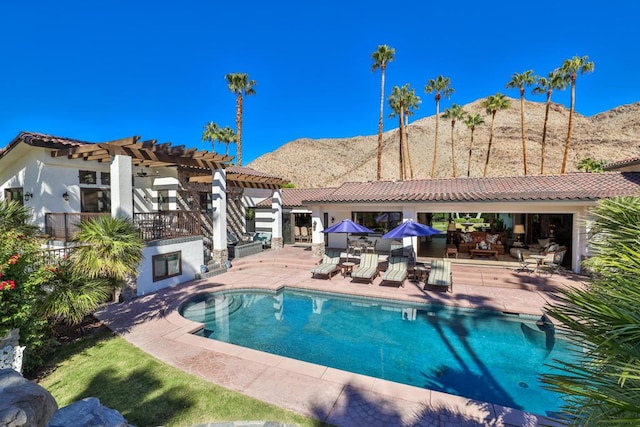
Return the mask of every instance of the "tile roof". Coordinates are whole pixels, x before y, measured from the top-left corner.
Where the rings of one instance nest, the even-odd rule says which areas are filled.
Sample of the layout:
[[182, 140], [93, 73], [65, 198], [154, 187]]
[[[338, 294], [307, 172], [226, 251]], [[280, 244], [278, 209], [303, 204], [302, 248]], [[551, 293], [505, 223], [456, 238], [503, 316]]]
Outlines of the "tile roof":
[[609, 163], [604, 166], [604, 170], [611, 171], [609, 170], [614, 170], [622, 167], [635, 165], [640, 164], [640, 157], [632, 157], [634, 158], [630, 158], [614, 162]]
[[[283, 207], [287, 208], [291, 208], [304, 206], [303, 200], [307, 200], [318, 197], [323, 197], [331, 193], [337, 189], [330, 186], [330, 188], [313, 188], [307, 189], [285, 188], [282, 189]], [[256, 204], [259, 207], [272, 207], [272, 198], [270, 197]]]
[[24, 142], [33, 146], [49, 148], [65, 148], [85, 145], [91, 143], [86, 141], [82, 141], [70, 138], [53, 136], [51, 135], [34, 132], [27, 132], [23, 131], [18, 134], [9, 144], [0, 150], [0, 158], [2, 157], [19, 143]]
[[334, 203], [375, 202], [460, 202], [515, 201], [587, 201], [610, 197], [630, 195], [640, 195], [640, 173], [626, 172], [607, 172], [603, 173], [576, 173], [561, 175], [544, 175], [509, 177], [432, 179], [401, 181], [357, 182], [349, 182], [326, 194], [304, 198], [302, 204], [329, 202]]
[[268, 178], [272, 178], [281, 179], [281, 177], [274, 175], [258, 171], [254, 169], [246, 167], [242, 167], [234, 165], [230, 165], [225, 168], [227, 173], [232, 173], [244, 175], [248, 175], [257, 177]]

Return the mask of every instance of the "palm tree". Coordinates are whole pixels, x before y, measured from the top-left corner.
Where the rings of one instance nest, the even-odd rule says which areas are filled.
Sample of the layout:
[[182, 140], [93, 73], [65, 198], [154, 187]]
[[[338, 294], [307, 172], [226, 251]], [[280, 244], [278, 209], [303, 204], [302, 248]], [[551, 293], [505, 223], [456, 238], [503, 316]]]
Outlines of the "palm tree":
[[434, 152], [432, 166], [431, 177], [434, 178], [435, 176], [437, 156], [438, 137], [439, 129], [439, 103], [443, 95], [448, 99], [454, 91], [454, 89], [450, 87], [450, 78], [441, 75], [434, 79], [429, 79], [425, 87], [425, 93], [431, 93], [435, 92], [436, 116], [435, 115], [436, 122], [435, 135]]
[[212, 150], [215, 151], [215, 141], [218, 141], [220, 137], [220, 132], [221, 128], [215, 122], [209, 121], [204, 127], [204, 128], [201, 140], [204, 142], [208, 141], [212, 143]]
[[111, 288], [108, 280], [101, 278], [94, 278], [90, 279], [83, 275], [73, 271], [68, 260], [61, 262], [58, 266], [48, 268], [53, 278], [47, 283], [50, 290], [39, 303], [38, 307], [43, 316], [55, 322], [61, 322], [71, 325], [79, 324], [84, 318], [95, 310], [109, 298]]
[[0, 202], [0, 232], [11, 230], [16, 231], [26, 236], [34, 236], [39, 231], [38, 227], [30, 223], [33, 216], [31, 209], [25, 206], [20, 202], [14, 200], [6, 202], [7, 200]]
[[590, 157], [585, 158], [581, 159], [577, 166], [578, 169], [587, 172], [604, 172], [604, 166], [608, 163], [604, 160], [596, 160]]
[[142, 253], [144, 245], [139, 232], [131, 220], [124, 218], [115, 218], [105, 215], [82, 222], [78, 225], [79, 230], [74, 239], [77, 245], [71, 253], [70, 257], [73, 271], [90, 279], [103, 278], [109, 281], [115, 297], [117, 290], [123, 288], [126, 281], [137, 273], [137, 268], [143, 258]]
[[381, 162], [382, 152], [383, 130], [384, 93], [385, 73], [387, 63], [392, 61], [394, 59], [395, 49], [391, 48], [387, 45], [379, 45], [376, 51], [371, 55], [374, 62], [372, 68], [374, 72], [379, 68], [381, 72], [380, 101], [380, 110], [378, 126], [378, 136], [377, 159], [377, 180], [381, 180]]
[[415, 89], [411, 88], [406, 95], [404, 117], [405, 122], [404, 126], [405, 132], [405, 138], [407, 150], [407, 155], [409, 166], [410, 174], [410, 178], [413, 179], [413, 172], [411, 156], [411, 152], [409, 142], [409, 131], [408, 133], [409, 116], [413, 114], [415, 109], [417, 109], [419, 104], [421, 103], [421, 99], [415, 93]]
[[557, 69], [548, 74], [548, 78], [542, 77], [538, 77], [536, 85], [532, 90], [534, 94], [546, 94], [545, 116], [544, 120], [541, 150], [541, 166], [540, 173], [544, 175], [544, 170], [545, 152], [546, 144], [547, 126], [551, 102], [551, 97], [554, 90], [564, 90], [568, 82], [560, 71]]
[[236, 117], [237, 139], [237, 154], [238, 166], [242, 166], [242, 126], [243, 104], [243, 97], [256, 94], [254, 87], [256, 84], [256, 80], [249, 80], [248, 74], [244, 73], [230, 73], [225, 76], [228, 83], [228, 89], [236, 95]]
[[455, 125], [457, 120], [463, 120], [466, 114], [462, 107], [454, 103], [449, 108], [444, 111], [443, 118], [451, 120], [451, 143], [452, 157], [453, 177], [455, 178], [457, 175], [455, 155], [454, 131]]
[[219, 130], [218, 139], [221, 143], [225, 145], [225, 155], [229, 155], [229, 144], [237, 142], [237, 136], [234, 130], [230, 126], [226, 126]]
[[484, 168], [483, 177], [487, 176], [489, 162], [494, 132], [495, 118], [497, 111], [509, 108], [510, 106], [510, 100], [504, 95], [500, 93], [495, 94], [490, 96], [482, 102], [482, 106], [486, 109], [486, 113], [491, 115], [492, 117], [490, 128], [490, 135], [485, 164]]
[[507, 88], [518, 88], [520, 93], [521, 119], [521, 130], [523, 154], [524, 170], [524, 175], [527, 175], [526, 141], [525, 128], [525, 87], [535, 84], [536, 76], [535, 77], [532, 70], [528, 70], [522, 73], [514, 73], [511, 78], [511, 79], [506, 85]]
[[589, 61], [587, 56], [575, 56], [570, 59], [566, 59], [561, 67], [561, 71], [570, 82], [571, 86], [571, 96], [569, 118], [568, 129], [561, 171], [561, 175], [565, 173], [568, 159], [568, 154], [570, 143], [575, 105], [575, 88], [578, 72], [584, 74], [593, 71], [595, 66], [594, 62]]
[[404, 136], [405, 136], [404, 123], [404, 114], [407, 108], [407, 104], [413, 100], [417, 99], [414, 90], [409, 88], [409, 82], [402, 87], [394, 86], [389, 97], [389, 107], [391, 107], [392, 112], [388, 117], [394, 117], [398, 116], [399, 123], [398, 130], [400, 137], [400, 147], [399, 156], [400, 158], [399, 179], [404, 179], [407, 175], [405, 158], [407, 151], [405, 147]]
[[468, 129], [469, 128], [471, 132], [471, 136], [469, 149], [468, 164], [467, 177], [470, 177], [470, 169], [474, 139], [474, 132], [476, 127], [484, 123], [484, 120], [480, 114], [474, 113], [475, 114], [470, 114], [465, 117], [465, 123]]
[[601, 200], [589, 215], [594, 221], [589, 241], [591, 257], [584, 263], [592, 272], [591, 286], [583, 288], [568, 288], [560, 290], [552, 305], [547, 306], [548, 315], [558, 320], [557, 324], [563, 334], [576, 345], [574, 354], [576, 358], [573, 364], [561, 363], [553, 374], [545, 374], [542, 379], [550, 389], [564, 394], [566, 403], [562, 409], [572, 425], [600, 426], [607, 425], [640, 425], [640, 366], [637, 362], [640, 331], [638, 324], [640, 289], [637, 284], [640, 271], [640, 197], [620, 197]]

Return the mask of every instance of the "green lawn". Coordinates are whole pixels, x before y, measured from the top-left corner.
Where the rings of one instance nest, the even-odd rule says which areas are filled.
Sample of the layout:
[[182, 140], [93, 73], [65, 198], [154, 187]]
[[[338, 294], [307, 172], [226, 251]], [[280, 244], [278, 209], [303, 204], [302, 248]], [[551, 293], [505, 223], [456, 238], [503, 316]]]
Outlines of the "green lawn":
[[189, 426], [203, 423], [244, 420], [267, 420], [306, 426], [325, 426], [321, 422], [259, 401], [208, 382], [162, 363], [109, 332], [102, 332], [61, 348], [52, 363], [56, 368], [38, 382], [52, 393], [60, 407], [89, 396], [97, 397], [106, 406], [117, 410], [132, 424], [139, 426]]

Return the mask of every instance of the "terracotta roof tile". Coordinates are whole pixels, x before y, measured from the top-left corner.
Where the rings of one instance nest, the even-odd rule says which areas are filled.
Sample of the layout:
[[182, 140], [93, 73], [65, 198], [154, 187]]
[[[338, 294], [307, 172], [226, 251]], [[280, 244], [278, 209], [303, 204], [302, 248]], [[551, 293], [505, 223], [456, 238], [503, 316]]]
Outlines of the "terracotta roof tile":
[[229, 166], [224, 169], [229, 173], [233, 173], [253, 176], [267, 178], [272, 178], [281, 179], [281, 177], [274, 175], [261, 172], [251, 168], [232, 165]]
[[[303, 200], [307, 200], [313, 198], [325, 196], [337, 189], [335, 188], [315, 188], [305, 189], [285, 188], [282, 189], [283, 207], [287, 208], [291, 208], [304, 206]], [[256, 204], [259, 207], [272, 207], [272, 198], [270, 197]]]
[[418, 202], [497, 201], [592, 200], [609, 197], [640, 194], [640, 173], [624, 172], [610, 172], [606, 173], [577, 173], [561, 175], [545, 175], [510, 177], [429, 179], [404, 181], [349, 182], [326, 194], [303, 199], [302, 204], [317, 202], [347, 203], [360, 202], [379, 202], [414, 201]]
[[621, 167], [630, 166], [638, 164], [640, 164], [640, 157], [632, 157], [634, 158], [630, 158], [614, 162], [612, 162], [604, 166], [604, 170], [614, 170]]

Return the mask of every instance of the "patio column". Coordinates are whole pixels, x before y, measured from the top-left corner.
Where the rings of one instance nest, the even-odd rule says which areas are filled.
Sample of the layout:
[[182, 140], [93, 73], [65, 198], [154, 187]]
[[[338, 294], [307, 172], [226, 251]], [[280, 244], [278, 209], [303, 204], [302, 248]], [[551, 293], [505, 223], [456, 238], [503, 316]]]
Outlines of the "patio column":
[[217, 169], [213, 171], [212, 184], [212, 209], [213, 231], [212, 241], [213, 245], [212, 256], [213, 261], [219, 265], [224, 266], [229, 257], [227, 245], [227, 196], [226, 189], [227, 185], [226, 178], [226, 171], [223, 169]]
[[314, 208], [312, 211], [312, 256], [317, 257], [323, 258], [325, 251], [325, 235], [322, 231], [324, 230], [322, 219], [322, 211]]
[[120, 155], [115, 155], [111, 157], [110, 168], [110, 176], [111, 182], [110, 186], [111, 194], [111, 215], [114, 217], [123, 217], [133, 219], [133, 205], [132, 160], [130, 156]]
[[281, 189], [275, 189], [272, 198], [272, 234], [271, 247], [274, 249], [279, 249], [283, 248], [282, 221], [282, 193]]

